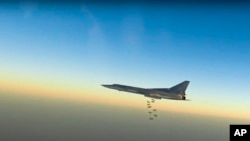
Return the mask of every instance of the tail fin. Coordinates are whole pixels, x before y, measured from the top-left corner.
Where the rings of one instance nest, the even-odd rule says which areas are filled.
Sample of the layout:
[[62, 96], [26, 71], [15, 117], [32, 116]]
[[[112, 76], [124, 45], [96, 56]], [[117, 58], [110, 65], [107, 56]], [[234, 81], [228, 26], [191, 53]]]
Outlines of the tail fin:
[[185, 92], [188, 86], [190, 81], [186, 81], [182, 82], [170, 88], [169, 89], [170, 92], [181, 94], [185, 94]]

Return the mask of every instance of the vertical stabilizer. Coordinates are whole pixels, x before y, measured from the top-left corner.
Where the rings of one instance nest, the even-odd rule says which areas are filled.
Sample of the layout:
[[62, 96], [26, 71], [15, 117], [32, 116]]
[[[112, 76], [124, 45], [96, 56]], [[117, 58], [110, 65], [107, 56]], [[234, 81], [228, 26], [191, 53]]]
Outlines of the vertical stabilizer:
[[182, 82], [170, 88], [169, 89], [170, 92], [175, 93], [181, 94], [185, 95], [185, 92], [188, 86], [190, 81], [185, 81], [183, 82]]

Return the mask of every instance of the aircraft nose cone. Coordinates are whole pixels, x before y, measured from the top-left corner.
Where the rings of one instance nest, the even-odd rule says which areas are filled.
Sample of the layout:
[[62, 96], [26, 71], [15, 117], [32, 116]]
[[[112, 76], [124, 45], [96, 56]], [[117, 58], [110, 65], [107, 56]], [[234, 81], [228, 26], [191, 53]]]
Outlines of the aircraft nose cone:
[[110, 85], [104, 85], [104, 84], [101, 86], [109, 88]]

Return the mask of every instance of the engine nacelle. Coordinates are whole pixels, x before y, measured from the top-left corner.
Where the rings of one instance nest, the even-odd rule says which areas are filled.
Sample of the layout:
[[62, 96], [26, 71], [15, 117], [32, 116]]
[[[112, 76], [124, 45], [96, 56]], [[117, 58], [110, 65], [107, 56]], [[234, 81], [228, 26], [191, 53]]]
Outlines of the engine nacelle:
[[186, 96], [184, 95], [178, 95], [178, 98], [181, 100], [186, 100]]
[[161, 99], [161, 96], [158, 94], [150, 94], [148, 95], [146, 95], [144, 96], [157, 99]]

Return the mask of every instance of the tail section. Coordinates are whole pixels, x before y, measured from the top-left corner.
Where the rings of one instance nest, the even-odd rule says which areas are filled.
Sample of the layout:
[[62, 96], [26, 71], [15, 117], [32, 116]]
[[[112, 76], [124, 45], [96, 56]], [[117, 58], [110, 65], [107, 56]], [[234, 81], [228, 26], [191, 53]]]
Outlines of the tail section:
[[186, 81], [182, 82], [170, 88], [169, 89], [170, 92], [181, 94], [185, 95], [185, 92], [188, 86], [190, 81]]

